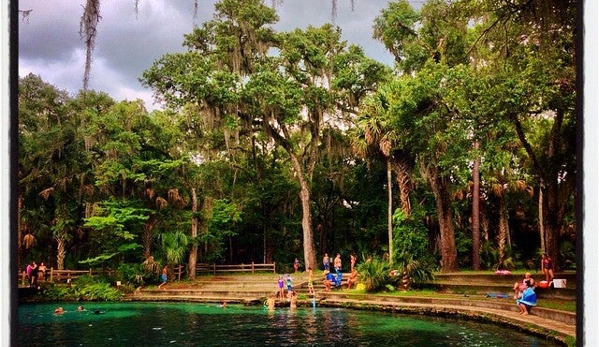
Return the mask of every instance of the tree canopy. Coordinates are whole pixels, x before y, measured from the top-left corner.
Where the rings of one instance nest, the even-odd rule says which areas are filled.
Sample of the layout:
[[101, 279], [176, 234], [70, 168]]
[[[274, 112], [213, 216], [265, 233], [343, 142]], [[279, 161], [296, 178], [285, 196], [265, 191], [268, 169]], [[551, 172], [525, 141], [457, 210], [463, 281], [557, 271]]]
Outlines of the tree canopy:
[[19, 263], [38, 258], [55, 267], [115, 267], [122, 263], [141, 263], [151, 257], [164, 264], [186, 264], [193, 270], [195, 262], [247, 263], [276, 261], [285, 272], [297, 256], [306, 267], [317, 268], [324, 253], [384, 257], [400, 268], [420, 264], [446, 272], [469, 268], [537, 268], [540, 253], [548, 253], [559, 269], [576, 267], [574, 196], [576, 171], [575, 66], [575, 2], [432, 0], [417, 9], [404, 0], [389, 3], [373, 24], [373, 35], [396, 57], [395, 67], [386, 66], [368, 57], [361, 48], [341, 40], [340, 29], [332, 24], [278, 32], [272, 28], [278, 19], [276, 9], [259, 0], [222, 0], [217, 3], [213, 19], [197, 27], [183, 39], [187, 52], [163, 55], [139, 79], [169, 106], [166, 110], [148, 112], [141, 101], [117, 101], [102, 92], [84, 90], [74, 97], [32, 74], [19, 79]]

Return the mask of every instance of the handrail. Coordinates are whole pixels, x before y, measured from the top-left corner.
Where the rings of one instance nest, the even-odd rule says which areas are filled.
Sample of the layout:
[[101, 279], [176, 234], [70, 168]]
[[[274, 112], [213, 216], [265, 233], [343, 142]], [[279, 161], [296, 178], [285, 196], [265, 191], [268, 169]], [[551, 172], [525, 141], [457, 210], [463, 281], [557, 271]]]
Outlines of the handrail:
[[[88, 275], [92, 276], [101, 274], [110, 273], [112, 270], [95, 270], [91, 269], [85, 270], [75, 270], [67, 269], [59, 270], [52, 268], [46, 270], [47, 274], [43, 280], [53, 282], [54, 280], [59, 281], [63, 279], [67, 280], [69, 279], [75, 279], [83, 275]], [[27, 282], [27, 276], [26, 271], [22, 271], [21, 276], [21, 284], [24, 286]]]
[[218, 272], [249, 272], [254, 273], [257, 271], [271, 271], [276, 274], [276, 263], [274, 262], [269, 264], [267, 263], [264, 264], [251, 262], [253, 263], [247, 264], [244, 263], [240, 264], [216, 264], [200, 263], [196, 264], [196, 273], [208, 272], [212, 272], [214, 275]]

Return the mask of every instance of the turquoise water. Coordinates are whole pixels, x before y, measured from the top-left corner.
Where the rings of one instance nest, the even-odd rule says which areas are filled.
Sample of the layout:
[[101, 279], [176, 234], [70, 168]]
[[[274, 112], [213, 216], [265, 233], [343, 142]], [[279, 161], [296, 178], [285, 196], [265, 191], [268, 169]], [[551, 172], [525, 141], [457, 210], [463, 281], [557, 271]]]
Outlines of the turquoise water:
[[[299, 308], [295, 310], [280, 307], [271, 312], [260, 306], [227, 305], [225, 309], [216, 304], [178, 303], [85, 303], [86, 311], [77, 311], [78, 304], [69, 303], [51, 304], [24, 304], [19, 307], [16, 331], [19, 346], [54, 346], [228, 346], [395, 346], [480, 346], [517, 347], [532, 346], [539, 347], [558, 346], [555, 342], [495, 325], [461, 320], [334, 308]], [[59, 316], [53, 313], [57, 306], [62, 306], [66, 311]]]

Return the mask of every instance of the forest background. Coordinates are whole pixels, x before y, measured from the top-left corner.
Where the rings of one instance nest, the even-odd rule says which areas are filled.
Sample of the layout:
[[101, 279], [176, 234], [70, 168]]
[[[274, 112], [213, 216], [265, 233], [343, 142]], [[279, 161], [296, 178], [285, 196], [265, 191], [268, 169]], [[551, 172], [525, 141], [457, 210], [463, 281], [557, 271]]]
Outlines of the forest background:
[[32, 74], [19, 79], [18, 269], [33, 259], [58, 268], [114, 268], [141, 263], [152, 256], [161, 263], [195, 266], [195, 262], [244, 263], [277, 261], [285, 272], [296, 256], [315, 269], [323, 253], [357, 254], [360, 262], [373, 255], [401, 265], [417, 259], [442, 272], [460, 269], [539, 268], [539, 253], [548, 252], [559, 270], [576, 267], [576, 222], [575, 209], [576, 167], [576, 3], [572, 1], [432, 1], [415, 10], [407, 1], [391, 2], [374, 23], [374, 34], [396, 58], [393, 69], [366, 56], [361, 48], [346, 44], [333, 24], [278, 33], [270, 27], [277, 19], [275, 10], [259, 1], [219, 1], [213, 18], [185, 37], [186, 52], [165, 55], [146, 70], [140, 80], [171, 107], [149, 113], [141, 101], [116, 101], [103, 92], [84, 89], [74, 97]]

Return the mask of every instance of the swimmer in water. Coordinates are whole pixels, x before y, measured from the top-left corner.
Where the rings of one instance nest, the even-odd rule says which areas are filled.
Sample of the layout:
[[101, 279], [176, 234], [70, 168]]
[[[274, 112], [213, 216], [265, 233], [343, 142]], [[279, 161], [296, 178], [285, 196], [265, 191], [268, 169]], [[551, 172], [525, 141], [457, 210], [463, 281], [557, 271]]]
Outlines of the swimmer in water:
[[65, 312], [63, 308], [64, 307], [59, 307], [55, 309], [54, 312], [56, 314], [61, 314]]

